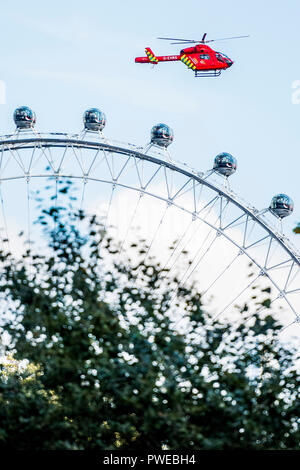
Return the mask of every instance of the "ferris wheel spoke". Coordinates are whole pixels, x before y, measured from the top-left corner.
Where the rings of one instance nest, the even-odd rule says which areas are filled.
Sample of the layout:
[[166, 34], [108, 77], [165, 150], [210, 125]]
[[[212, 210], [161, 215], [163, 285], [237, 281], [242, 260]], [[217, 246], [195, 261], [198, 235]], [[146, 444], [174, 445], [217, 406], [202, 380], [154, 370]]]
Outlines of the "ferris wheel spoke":
[[300, 292], [300, 288], [296, 288], [298, 289], [294, 289], [286, 292], [286, 294], [290, 294]]
[[142, 160], [140, 161], [141, 169], [140, 171], [141, 173], [142, 186], [140, 187], [143, 187], [144, 177], [144, 173], [145, 167], [144, 169], [145, 164], [144, 160]]
[[[104, 161], [105, 159], [105, 155], [103, 151], [99, 149], [98, 149], [94, 157], [93, 158], [89, 168], [86, 176], [90, 176], [91, 171], [95, 172]], [[101, 151], [103, 155], [102, 158], [98, 158], [98, 156]], [[95, 161], [98, 159], [98, 162]]]
[[285, 288], [287, 288], [288, 285], [292, 285], [294, 282], [297, 276], [299, 276], [300, 272], [300, 268], [298, 267], [296, 267], [296, 271], [290, 278], [286, 284], [287, 284]]
[[[272, 269], [273, 270], [265, 269], [267, 272], [272, 271], [270, 272], [274, 271], [278, 271], [285, 272], [286, 274], [286, 270], [287, 270], [289, 266], [288, 267], [287, 263], [284, 264], [280, 264]], [[289, 261], [289, 263], [292, 263], [292, 261]]]
[[[205, 237], [197, 251], [195, 255], [194, 256], [194, 263], [195, 261], [200, 253], [201, 253], [202, 249], [204, 246], [206, 242], [212, 233], [214, 231], [211, 229]], [[188, 271], [192, 268], [192, 266], [188, 266], [182, 278], [183, 279]], [[215, 239], [217, 234], [214, 234], [213, 242]]]
[[222, 218], [225, 214], [227, 206], [228, 206], [229, 202], [228, 199], [225, 203], [225, 207], [223, 201], [224, 199], [222, 195], [220, 198], [220, 202], [219, 219], [219, 227], [221, 230], [222, 226]]
[[193, 186], [188, 187], [190, 188], [185, 189], [193, 180], [190, 178], [189, 177], [184, 183], [171, 198], [174, 201], [180, 197], [181, 197], [185, 195], [193, 190]]
[[0, 163], [0, 174], [1, 176], [3, 166], [4, 152], [4, 148], [5, 147], [1, 146], [1, 150]]
[[126, 232], [119, 249], [118, 256], [120, 256], [122, 252], [126, 241], [130, 230], [134, 220], [136, 216], [137, 211], [140, 204], [140, 202], [143, 196], [143, 193], [139, 193], [138, 200], [135, 207], [130, 219], [130, 221], [126, 230]]
[[[247, 246], [246, 245], [247, 240], [251, 240], [252, 235], [256, 226], [257, 226], [256, 221], [252, 221], [252, 226], [249, 230], [249, 215], [247, 214], [246, 222], [244, 230], [243, 243], [243, 247]], [[253, 247], [256, 243], [256, 242], [253, 245]], [[247, 247], [250, 248], [250, 247], [251, 246]], [[268, 234], [266, 237], [267, 238]]]
[[192, 212], [196, 213], [197, 211], [197, 201], [196, 192], [197, 186], [200, 186], [198, 185], [197, 185], [195, 181], [193, 179], [193, 201], [194, 211]]
[[93, 158], [92, 159], [92, 160], [86, 172], [85, 176], [89, 176], [89, 175], [94, 164], [100, 152], [100, 149], [97, 149]]
[[[199, 220], [200, 223], [199, 223], [198, 227], [192, 235], [188, 241], [183, 247], [173, 262], [171, 266], [168, 270], [169, 274], [171, 274], [170, 273], [177, 263], [182, 254], [186, 249], [191, 241], [195, 236], [204, 221], [205, 220]], [[206, 205], [203, 209], [208, 209], [206, 216], [208, 217], [208, 216], [212, 211], [217, 202], [218, 198], [215, 198], [207, 204]], [[208, 237], [213, 230], [212, 227], [209, 232], [206, 236], [204, 240], [198, 250], [195, 256], [199, 256], [198, 255], [206, 241]]]
[[[281, 262], [278, 262], [278, 260], [276, 260], [276, 255], [278, 255], [279, 254], [279, 258], [281, 258], [280, 254], [278, 252], [279, 252], [279, 245], [277, 244], [275, 244], [275, 246], [270, 255], [268, 261], [268, 265], [269, 263], [268, 269], [271, 270], [275, 269], [279, 266], [286, 264], [292, 261], [293, 261], [293, 257], [290, 256]], [[276, 264], [271, 265], [271, 262], [275, 263], [273, 262], [277, 261]]]
[[247, 214], [243, 213], [243, 214], [236, 218], [224, 227], [222, 227], [223, 232], [229, 228], [234, 228], [243, 224], [245, 224], [246, 221], [244, 220], [242, 222], [236, 223], [242, 219], [245, 219], [247, 220]]
[[32, 248], [31, 227], [31, 214], [30, 193], [30, 177], [26, 177], [27, 201], [27, 245], [28, 247], [27, 252], [29, 260], [28, 261], [29, 267], [28, 265], [29, 272], [29, 276], [33, 275], [32, 274], [32, 264], [33, 260], [31, 252]]
[[62, 169], [62, 166], [65, 160], [65, 158], [68, 152], [69, 148], [69, 146], [67, 145], [64, 150], [63, 154], [58, 166], [57, 173], [60, 173]]
[[[26, 169], [21, 156], [20, 155], [18, 149], [16, 152], [16, 156], [14, 156], [16, 162], [19, 162], [20, 167], [23, 169], [24, 173], [26, 173]], [[11, 154], [15, 154], [14, 153], [10, 151]]]
[[[193, 273], [197, 268], [208, 252], [209, 251], [216, 240], [221, 234], [218, 230], [215, 234], [213, 239], [208, 248], [197, 263], [196, 264], [196, 265], [192, 270], [188, 277], [185, 281], [186, 282], [187, 280]], [[220, 211], [216, 220], [214, 223], [214, 226], [220, 225], [222, 214], [226, 207], [221, 207]], [[195, 256], [195, 260], [201, 251], [203, 246], [213, 230], [212, 228], [208, 233], [201, 245]], [[191, 266], [187, 268], [186, 273], [191, 267]]]
[[[201, 257], [197, 264], [188, 275], [185, 279], [185, 277], [190, 269], [191, 267], [192, 266], [188, 266], [188, 267], [176, 286], [177, 291], [185, 285], [187, 281], [191, 276], [197, 267], [204, 258], [211, 248], [215, 241], [217, 237], [216, 233], [215, 236], [204, 253]], [[174, 303], [177, 298], [177, 292], [174, 292], [173, 295], [170, 300], [170, 306]]]
[[289, 300], [286, 296], [286, 292], [281, 291], [280, 294], [281, 297], [283, 297], [286, 303], [289, 307], [291, 311], [297, 319], [299, 316], [299, 315]]
[[169, 181], [170, 187], [170, 191], [171, 195], [173, 193], [174, 185], [175, 184], [174, 181], [174, 171], [172, 170], [170, 170]]
[[83, 175], [86, 175], [86, 163], [83, 157], [82, 152], [82, 148], [80, 147], [79, 146], [78, 151], [81, 163], [81, 167], [83, 170]]
[[129, 156], [121, 168], [118, 174], [115, 179], [117, 182], [121, 176], [124, 172], [124, 171], [128, 165], [129, 161], [130, 163], [130, 158]]
[[[82, 158], [78, 157], [74, 147], [72, 144], [71, 147], [77, 162], [81, 170], [83, 175], [85, 175], [85, 170], [84, 165], [82, 161]], [[75, 149], [78, 150], [79, 156], [80, 154], [80, 149]]]
[[[135, 169], [137, 174], [140, 187], [141, 189], [143, 186], [143, 174], [140, 174], [139, 168], [138, 167], [138, 163], [135, 157], [134, 158], [134, 163]], [[143, 172], [143, 168], [142, 166], [142, 170]], [[130, 157], [129, 158], [130, 160]]]
[[268, 305], [263, 305], [259, 310], [249, 314], [248, 318], [242, 320], [244, 325], [245, 324], [249, 322], [249, 321], [253, 319], [254, 315], [258, 316], [259, 315], [265, 310], [269, 310], [274, 303], [282, 297], [279, 294], [275, 297], [274, 297]]
[[[287, 325], [281, 327], [278, 331], [278, 336], [282, 334], [285, 330], [289, 329], [292, 325], [297, 324], [300, 322], [300, 318], [299, 316], [296, 318], [291, 322]], [[271, 344], [274, 340], [274, 339], [273, 335], [271, 338], [267, 339], [264, 340], [264, 344], [267, 345]], [[275, 338], [276, 343], [277, 342], [279, 341], [279, 337]]]
[[247, 250], [255, 246], [261, 245], [263, 241], [269, 239], [270, 237], [269, 233], [268, 235], [265, 236], [254, 242], [249, 245], [245, 246], [244, 244], [243, 247]]
[[205, 211], [205, 209], [209, 208], [209, 205], [210, 207], [213, 203], [213, 207], [217, 201], [218, 201], [220, 196], [218, 195], [214, 197], [207, 203], [207, 204], [198, 211], [197, 210], [197, 215], [198, 215]]
[[287, 325], [283, 327], [279, 330], [279, 334], [284, 333], [282, 332], [289, 328], [293, 325], [295, 324], [299, 324], [300, 320], [300, 316], [297, 316], [294, 320]]
[[[281, 297], [282, 296], [278, 295], [267, 305], [263, 305], [259, 310], [252, 313], [245, 319], [243, 317], [242, 321], [244, 325], [253, 319], [254, 315], [260, 315], [263, 311], [271, 308], [271, 304], [272, 306], [277, 300], [281, 298]], [[208, 329], [212, 326], [215, 319], [223, 313], [222, 311], [218, 316], [215, 316], [213, 320], [209, 323], [207, 324], [206, 329]], [[186, 316], [182, 316], [174, 325], [174, 327], [179, 326], [182, 321], [186, 318]], [[250, 287], [248, 285], [246, 289]], [[233, 299], [232, 303], [235, 301]], [[242, 295], [242, 293], [239, 294]]]
[[[138, 179], [140, 189], [144, 189], [143, 184], [143, 160], [137, 160], [135, 156], [129, 156], [127, 160], [121, 169], [117, 177], [118, 180], [123, 174], [126, 168], [127, 172], [128, 171], [133, 168], [135, 169]], [[133, 162], [130, 166], [130, 160], [133, 160]]]
[[268, 271], [271, 271], [278, 268], [279, 267], [286, 265], [287, 265], [287, 264], [292, 262], [292, 259], [287, 259], [289, 260], [285, 260], [270, 267], [268, 267]]
[[[202, 199], [203, 192], [204, 186], [204, 184], [202, 183], [197, 182], [197, 185], [195, 187], [195, 207], [196, 207], [200, 206], [200, 202]], [[196, 189], [199, 188], [200, 188], [197, 198], [196, 195]], [[194, 212], [197, 213], [197, 211]]]
[[142, 266], [145, 266], [146, 261], [148, 257], [150, 251], [158, 234], [161, 227], [166, 214], [171, 204], [167, 203], [162, 215], [157, 226], [153, 236], [149, 245], [147, 249], [144, 257], [142, 263], [140, 263], [140, 266], [138, 270], [136, 278], [139, 274], [142, 268]]
[[[172, 270], [175, 266], [177, 263], [179, 259], [186, 249], [191, 241], [195, 236], [201, 227], [204, 220], [199, 220], [200, 223], [199, 223], [198, 227], [189, 239], [182, 248], [177, 256], [168, 270], [169, 274], [170, 274]], [[210, 214], [214, 207], [218, 199], [214, 198], [212, 205], [208, 204], [204, 207], [209, 209], [206, 215], [207, 216]], [[205, 239], [198, 250], [196, 255], [196, 257], [201, 249], [202, 249], [203, 245], [207, 239], [208, 235], [211, 233], [212, 229], [209, 230], [211, 231], [207, 235]]]
[[160, 166], [159, 165], [152, 175], [148, 181], [142, 188], [144, 190], [146, 190], [153, 181], [157, 176], [161, 170], [162, 167]]
[[247, 213], [245, 224], [243, 238], [243, 247], [245, 247], [246, 243], [247, 232], [248, 228], [249, 216]]
[[[279, 300], [282, 299], [282, 295], [280, 293], [275, 297], [273, 298], [269, 304], [265, 305], [262, 306], [259, 310], [252, 313], [245, 319], [242, 319], [244, 325], [248, 323], [251, 320], [253, 320], [253, 317], [256, 316], [260, 315], [263, 311], [268, 310], [270, 310], [273, 305]], [[292, 323], [293, 323], [296, 321], [294, 320]]]
[[44, 155], [43, 154], [40, 150], [39, 146], [35, 144], [32, 149], [32, 151], [29, 165], [27, 173], [29, 175], [33, 172], [37, 165], [40, 161]]
[[[199, 260], [197, 261], [195, 265], [191, 271], [187, 276], [184, 280], [184, 275], [181, 281], [180, 282], [181, 285], [185, 284], [195, 271], [199, 266], [200, 264], [211, 249], [213, 245], [217, 239], [219, 235], [218, 232], [217, 232], [214, 237], [211, 241], [209, 245], [201, 256]], [[188, 270], [190, 269], [189, 267]]]
[[164, 176], [167, 192], [167, 196], [169, 200], [170, 198], [170, 184], [168, 180], [167, 171], [165, 165], [164, 167]]
[[4, 201], [2, 186], [2, 182], [0, 182], [0, 189], [1, 207], [2, 215], [4, 227], [5, 234], [5, 238], [1, 237], [3, 246], [3, 250], [5, 250], [5, 247], [4, 243], [7, 243], [9, 252], [12, 253], [10, 245], [10, 241], [8, 231], [8, 227], [6, 213]]
[[273, 237], [270, 237], [269, 243], [265, 259], [264, 264], [264, 268], [266, 268], [268, 263], [270, 252], [273, 240]]
[[[189, 239], [184, 245], [181, 249], [179, 253], [168, 269], [169, 274], [170, 273], [177, 263], [182, 254], [185, 252], [187, 247], [192, 240], [195, 237], [201, 226], [201, 224], [199, 224], [198, 227]], [[171, 259], [175, 253], [176, 252], [173, 252], [170, 258], [171, 261]], [[193, 223], [193, 220], [192, 221]], [[167, 267], [167, 264], [166, 265]]]
[[85, 178], [82, 183], [81, 197], [80, 204], [80, 211], [84, 210], [83, 209], [85, 193], [86, 189], [87, 181]]
[[243, 254], [243, 252], [239, 251], [237, 254], [231, 261], [221, 272], [214, 280], [205, 290], [201, 295], [203, 296], [207, 294], [207, 293], [216, 283], [231, 267], [238, 258], [239, 256]]
[[18, 165], [20, 167], [24, 174], [26, 174], [26, 170], [21, 159], [20, 158], [19, 154], [16, 150], [16, 155], [8, 146], [8, 150], [13, 159]]
[[211, 322], [212, 323], [214, 323], [221, 315], [227, 311], [229, 307], [231, 307], [238, 298], [245, 292], [257, 281], [260, 276], [262, 276], [262, 273], [259, 273], [247, 286], [226, 305], [226, 307], [221, 310], [218, 314], [214, 316]]
[[54, 161], [53, 163], [51, 152], [50, 153], [50, 160], [49, 158], [46, 151], [47, 148], [44, 148], [44, 147], [40, 145], [40, 149], [42, 153], [42, 154], [46, 159], [48, 163], [54, 174], [56, 173], [56, 170], [54, 166]]
[[193, 223], [194, 221], [195, 223], [195, 219], [192, 218], [192, 219], [189, 223], [184, 232], [176, 243], [174, 248], [173, 248], [172, 252], [165, 263], [162, 269], [162, 272], [165, 272], [164, 271], [174, 255], [182, 242], [184, 238], [188, 232]]
[[29, 163], [28, 168], [26, 173], [29, 174], [30, 174], [31, 169], [33, 160], [34, 158], [36, 147], [34, 146], [32, 150]]
[[106, 237], [108, 227], [108, 223], [112, 205], [112, 203], [114, 196], [116, 188], [116, 185], [114, 184], [113, 183], [109, 199], [108, 207], [106, 213], [103, 229], [103, 236], [100, 241], [99, 246], [99, 252], [102, 245], [103, 241]]
[[107, 167], [111, 176], [112, 181], [114, 181], [114, 174], [113, 169], [109, 162], [108, 163], [108, 158], [106, 153], [103, 149], [104, 158], [107, 165]]
[[222, 222], [223, 216], [224, 218], [229, 207], [229, 202], [227, 199], [224, 205], [223, 201], [223, 197], [221, 197], [220, 200], [220, 208], [218, 220], [219, 220], [219, 229], [222, 229]]

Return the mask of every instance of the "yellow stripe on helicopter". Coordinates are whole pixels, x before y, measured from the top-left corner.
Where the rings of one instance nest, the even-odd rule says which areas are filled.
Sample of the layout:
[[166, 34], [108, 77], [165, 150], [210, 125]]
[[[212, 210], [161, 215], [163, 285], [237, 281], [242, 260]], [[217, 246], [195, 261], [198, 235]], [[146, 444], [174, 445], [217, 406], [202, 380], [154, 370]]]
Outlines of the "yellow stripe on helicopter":
[[187, 66], [193, 70], [196, 70], [196, 68], [192, 61], [185, 55], [183, 54], [181, 57], [181, 61]]

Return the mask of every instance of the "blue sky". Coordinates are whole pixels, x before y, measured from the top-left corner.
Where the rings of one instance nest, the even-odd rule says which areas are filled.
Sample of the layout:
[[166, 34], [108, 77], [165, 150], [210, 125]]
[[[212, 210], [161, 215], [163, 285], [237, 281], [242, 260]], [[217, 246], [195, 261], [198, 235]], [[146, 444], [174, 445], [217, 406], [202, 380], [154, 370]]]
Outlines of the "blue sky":
[[[294, 238], [290, 231], [300, 217], [299, 164], [299, 135], [300, 105], [292, 104], [292, 82], [300, 80], [299, 55], [300, 32], [299, 27], [300, 5], [298, 1], [208, 1], [118, 1], [52, 2], [15, 1], [1, 6], [0, 26], [1, 56], [0, 79], [6, 83], [6, 105], [0, 105], [0, 133], [13, 132], [12, 113], [16, 106], [27, 104], [36, 111], [39, 130], [78, 132], [82, 126], [82, 113], [90, 106], [100, 107], [107, 115], [106, 135], [113, 139], [142, 144], [148, 141], [151, 127], [158, 122], [166, 122], [174, 129], [175, 140], [170, 149], [174, 157], [200, 170], [211, 168], [214, 156], [221, 151], [231, 152], [238, 159], [238, 172], [232, 179], [233, 189], [258, 208], [266, 207], [274, 193], [285, 192], [295, 200], [295, 211], [286, 224], [286, 230], [294, 243], [300, 246], [300, 238]], [[200, 38], [205, 31], [212, 38], [249, 34], [251, 38], [216, 43], [215, 48], [225, 53], [235, 61], [234, 66], [217, 79], [198, 79], [181, 63], [160, 64], [154, 67], [134, 63], [134, 56], [144, 55], [144, 46], [150, 46], [156, 54], [174, 54], [181, 48], [155, 39], [159, 36]]]

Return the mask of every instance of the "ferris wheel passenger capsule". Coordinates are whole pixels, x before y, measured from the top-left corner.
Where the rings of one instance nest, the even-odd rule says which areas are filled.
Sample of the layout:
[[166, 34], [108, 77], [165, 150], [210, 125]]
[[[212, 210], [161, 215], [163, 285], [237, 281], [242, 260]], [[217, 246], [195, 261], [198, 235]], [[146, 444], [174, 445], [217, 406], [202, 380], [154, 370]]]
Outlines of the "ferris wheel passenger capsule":
[[293, 211], [294, 207], [294, 203], [292, 199], [288, 196], [284, 194], [278, 194], [273, 197], [270, 204], [269, 208], [271, 212], [272, 212], [280, 218], [283, 218], [290, 215]]
[[84, 112], [83, 120], [85, 129], [91, 131], [102, 131], [106, 124], [106, 117], [104, 113], [98, 109], [96, 108], [91, 108]]
[[21, 106], [15, 110], [13, 116], [15, 124], [18, 129], [26, 129], [33, 128], [36, 122], [36, 116], [35, 114], [29, 107], [25, 106]]
[[228, 177], [234, 173], [236, 173], [235, 172], [237, 168], [237, 159], [230, 154], [225, 152], [222, 152], [215, 157], [214, 162], [213, 169], [219, 173], [226, 177]]
[[174, 139], [174, 135], [173, 131], [170, 127], [165, 124], [160, 123], [152, 127], [151, 134], [151, 143], [157, 145], [161, 147], [167, 147], [172, 143]]

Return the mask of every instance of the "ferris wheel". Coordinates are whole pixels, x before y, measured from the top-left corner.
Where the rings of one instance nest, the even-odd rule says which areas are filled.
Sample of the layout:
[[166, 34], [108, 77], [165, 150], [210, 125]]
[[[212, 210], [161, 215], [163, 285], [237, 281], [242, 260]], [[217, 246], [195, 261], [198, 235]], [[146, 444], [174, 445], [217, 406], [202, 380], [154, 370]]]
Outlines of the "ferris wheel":
[[[177, 271], [181, 286], [188, 286], [191, 280], [197, 280], [204, 300], [220, 296], [214, 305], [215, 319], [230, 315], [235, 304], [248, 298], [257, 283], [271, 287], [271, 306], [283, 312], [285, 328], [300, 322], [300, 255], [282, 231], [282, 220], [293, 212], [293, 201], [288, 195], [276, 194], [265, 209], [259, 210], [246, 202], [233, 191], [229, 183], [229, 178], [237, 169], [237, 161], [233, 156], [225, 152], [216, 156], [210, 169], [206, 172], [194, 170], [187, 165], [173, 160], [168, 149], [174, 138], [173, 131], [165, 123], [153, 126], [148, 144], [140, 146], [108, 140], [103, 133], [106, 122], [105, 114], [97, 108], [88, 109], [83, 116], [84, 129], [78, 134], [59, 133], [40, 133], [35, 129], [36, 120], [35, 113], [29, 108], [24, 106], [14, 110], [15, 133], [0, 137], [0, 189], [1, 193], [0, 226], [0, 242], [4, 248], [6, 243], [11, 243], [10, 251], [18, 250], [15, 234], [25, 225], [29, 240], [33, 239], [32, 228], [34, 209], [31, 193], [41, 187], [41, 180], [51, 180], [56, 184], [65, 179], [75, 181], [80, 191], [79, 204], [82, 209], [101, 210], [106, 230], [113, 226], [120, 241], [119, 255], [125, 252], [136, 233], [137, 226], [146, 233], [148, 248], [144, 256], [149, 258], [152, 253], [162, 258], [161, 264], [171, 272]], [[184, 264], [186, 256], [190, 256], [190, 263]], [[252, 271], [249, 276], [249, 263]]]

